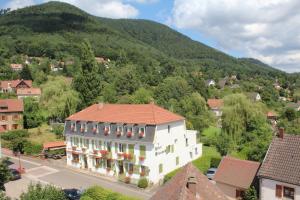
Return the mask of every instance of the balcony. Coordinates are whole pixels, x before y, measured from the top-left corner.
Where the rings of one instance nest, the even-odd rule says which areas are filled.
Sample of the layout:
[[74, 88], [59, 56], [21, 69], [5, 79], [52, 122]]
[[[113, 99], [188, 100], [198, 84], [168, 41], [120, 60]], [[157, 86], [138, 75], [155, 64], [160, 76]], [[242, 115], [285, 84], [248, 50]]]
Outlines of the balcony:
[[145, 135], [145, 133], [144, 132], [140, 132], [139, 134], [139, 138], [143, 138]]
[[121, 135], [121, 131], [117, 131], [116, 134], [117, 137], [120, 137]]

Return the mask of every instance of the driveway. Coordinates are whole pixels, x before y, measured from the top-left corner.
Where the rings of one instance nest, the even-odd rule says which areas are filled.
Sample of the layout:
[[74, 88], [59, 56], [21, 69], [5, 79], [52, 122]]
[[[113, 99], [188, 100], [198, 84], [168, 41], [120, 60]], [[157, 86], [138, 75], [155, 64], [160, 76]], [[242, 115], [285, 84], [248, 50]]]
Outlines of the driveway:
[[[25, 158], [21, 158], [21, 164], [25, 169], [26, 173], [23, 175], [21, 180], [13, 181], [6, 184], [7, 195], [13, 198], [17, 198], [22, 192], [26, 191], [26, 189], [31, 182], [35, 183], [40, 182], [43, 184], [51, 184], [60, 187], [64, 189], [68, 188], [72, 188], [85, 189], [94, 185], [98, 185], [104, 188], [130, 196], [137, 197], [141, 199], [149, 199], [152, 195], [153, 192], [145, 191], [127, 184], [121, 183], [109, 178], [96, 176], [66, 167], [62, 161], [54, 161], [50, 162], [37, 159]], [[18, 158], [10, 157], [10, 161], [13, 163], [11, 167], [17, 168], [19, 163]]]

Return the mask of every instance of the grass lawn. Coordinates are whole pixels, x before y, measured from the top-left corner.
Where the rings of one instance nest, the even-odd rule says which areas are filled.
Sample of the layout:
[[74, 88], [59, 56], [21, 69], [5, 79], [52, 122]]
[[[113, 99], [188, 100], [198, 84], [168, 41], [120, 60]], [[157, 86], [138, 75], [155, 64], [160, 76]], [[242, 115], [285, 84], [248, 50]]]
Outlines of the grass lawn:
[[27, 139], [33, 143], [37, 144], [41, 144], [41, 145], [46, 142], [57, 141], [60, 139], [57, 139], [55, 133], [51, 132], [50, 126], [46, 125], [48, 124], [43, 124], [43, 125], [37, 128], [29, 129], [28, 130], [30, 134], [29, 138]]

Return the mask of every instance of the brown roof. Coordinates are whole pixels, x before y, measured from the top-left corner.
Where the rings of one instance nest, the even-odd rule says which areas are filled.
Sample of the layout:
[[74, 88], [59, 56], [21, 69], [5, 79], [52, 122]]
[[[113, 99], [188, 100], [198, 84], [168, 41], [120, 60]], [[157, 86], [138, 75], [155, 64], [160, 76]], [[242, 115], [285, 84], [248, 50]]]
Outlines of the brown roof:
[[10, 67], [13, 69], [22, 69], [23, 67], [23, 65], [21, 64], [10, 64]]
[[270, 110], [267, 114], [267, 117], [276, 117], [279, 116], [275, 113], [271, 111]]
[[300, 135], [292, 135], [284, 134], [283, 139], [278, 137], [273, 138], [263, 162], [257, 176], [280, 181], [296, 185], [300, 185]]
[[22, 100], [14, 99], [0, 99], [0, 113], [15, 112], [23, 112], [23, 102]]
[[254, 179], [259, 168], [260, 164], [259, 162], [250, 161], [246, 160], [242, 160], [227, 156], [224, 156], [222, 160], [215, 175], [214, 179], [218, 184], [218, 182], [236, 187], [236, 188], [245, 189], [249, 188], [251, 185]]
[[207, 102], [208, 106], [212, 109], [217, 109], [221, 108], [224, 104], [224, 103], [222, 99], [208, 99]]
[[[185, 166], [169, 181], [163, 186], [152, 196], [150, 200], [208, 200], [228, 200], [223, 192], [215, 185], [209, 181], [207, 177], [202, 174], [196, 167], [190, 163]], [[187, 182], [192, 177], [196, 184], [196, 196], [187, 186]]]
[[41, 95], [41, 89], [39, 88], [21, 88], [17, 89], [17, 95]]
[[43, 144], [43, 148], [45, 149], [52, 148], [62, 147], [66, 146], [65, 141], [55, 141], [53, 142], [48, 142]]
[[3, 89], [7, 89], [10, 84], [11, 89], [12, 88], [16, 88], [19, 84], [23, 82], [27, 85], [29, 86], [27, 87], [32, 87], [32, 81], [30, 80], [8, 80], [6, 81], [1, 81], [1, 88]]
[[86, 121], [104, 122], [113, 123], [119, 123], [140, 124], [146, 124], [153, 125], [166, 123], [175, 121], [184, 120], [182, 116], [175, 114], [156, 105], [152, 104], [95, 104], [79, 112], [74, 114], [67, 118], [67, 120]]

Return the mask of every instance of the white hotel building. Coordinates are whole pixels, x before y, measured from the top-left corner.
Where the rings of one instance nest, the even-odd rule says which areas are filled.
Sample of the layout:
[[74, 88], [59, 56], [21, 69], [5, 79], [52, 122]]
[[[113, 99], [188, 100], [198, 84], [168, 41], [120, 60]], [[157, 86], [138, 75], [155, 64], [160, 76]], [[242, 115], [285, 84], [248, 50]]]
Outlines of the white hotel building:
[[195, 159], [199, 158], [202, 154], [202, 144], [197, 142], [197, 132], [193, 130], [186, 130], [185, 119], [181, 116], [175, 114], [153, 104], [136, 105], [120, 104], [95, 104], [67, 118], [65, 124], [65, 133], [67, 145], [67, 164], [76, 168], [80, 168], [107, 175], [119, 177], [120, 180], [129, 181], [135, 184], [141, 177], [145, 177], [152, 183], [157, 183], [163, 179], [164, 175], [185, 164]]

